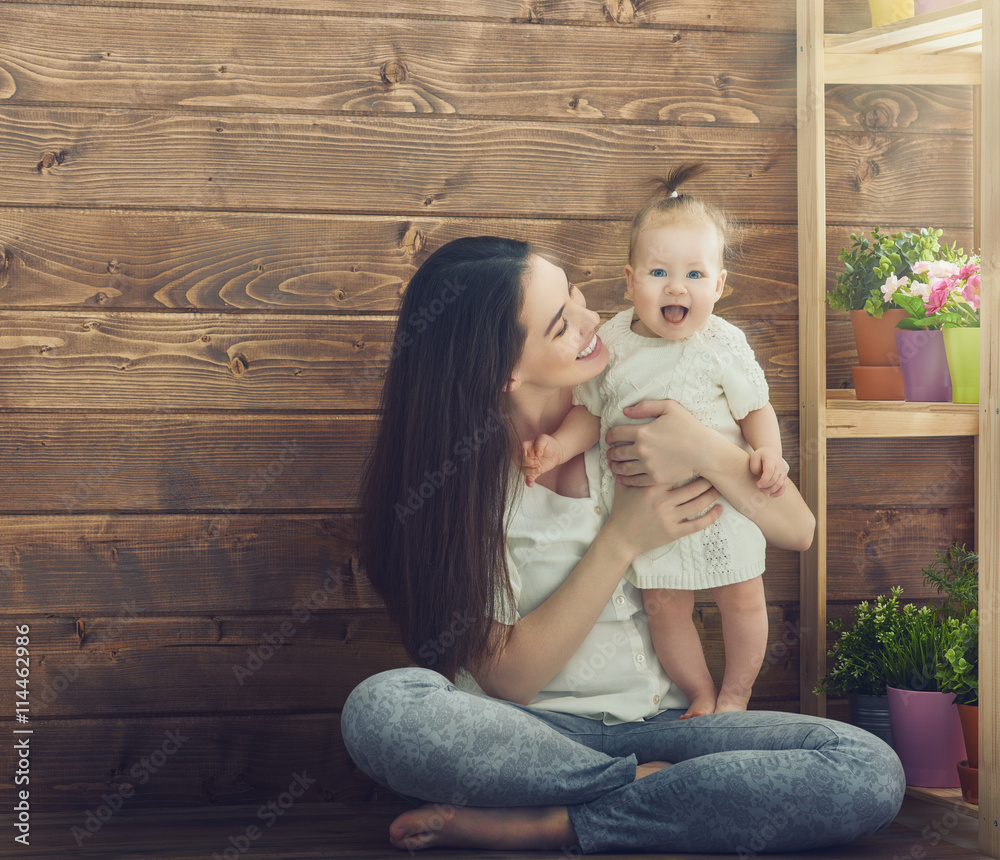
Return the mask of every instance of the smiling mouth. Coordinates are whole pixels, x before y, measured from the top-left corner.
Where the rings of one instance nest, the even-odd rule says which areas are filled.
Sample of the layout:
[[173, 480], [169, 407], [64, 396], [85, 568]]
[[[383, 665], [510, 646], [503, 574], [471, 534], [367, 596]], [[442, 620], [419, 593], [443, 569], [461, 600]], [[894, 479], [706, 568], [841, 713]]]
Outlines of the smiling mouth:
[[689, 310], [687, 307], [676, 305], [668, 305], [661, 308], [661, 313], [665, 321], [671, 324], [680, 324], [685, 320]]
[[586, 358], [593, 353], [597, 346], [598, 342], [598, 335], [595, 333], [592, 339], [586, 348], [578, 354], [578, 359]]

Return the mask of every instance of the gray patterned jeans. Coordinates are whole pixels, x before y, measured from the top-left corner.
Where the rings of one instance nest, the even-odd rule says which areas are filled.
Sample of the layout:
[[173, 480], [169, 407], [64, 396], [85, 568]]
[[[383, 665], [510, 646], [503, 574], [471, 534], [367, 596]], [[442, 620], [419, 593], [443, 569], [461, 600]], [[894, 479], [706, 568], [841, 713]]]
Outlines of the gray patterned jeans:
[[[900, 808], [905, 786], [901, 764], [892, 749], [873, 735], [847, 724], [803, 715], [756, 711], [711, 715], [680, 721], [680, 711], [667, 711], [652, 719], [610, 726], [588, 718], [543, 711], [459, 691], [444, 676], [427, 669], [411, 668], [387, 671], [364, 680], [349, 696], [342, 713], [343, 740], [354, 762], [374, 780], [409, 798], [452, 805], [481, 807], [566, 805], [580, 846], [567, 846], [569, 855], [619, 850], [734, 853], [747, 857], [762, 853], [801, 850], [845, 842], [887, 827]], [[637, 764], [659, 759], [674, 765], [634, 782]]]

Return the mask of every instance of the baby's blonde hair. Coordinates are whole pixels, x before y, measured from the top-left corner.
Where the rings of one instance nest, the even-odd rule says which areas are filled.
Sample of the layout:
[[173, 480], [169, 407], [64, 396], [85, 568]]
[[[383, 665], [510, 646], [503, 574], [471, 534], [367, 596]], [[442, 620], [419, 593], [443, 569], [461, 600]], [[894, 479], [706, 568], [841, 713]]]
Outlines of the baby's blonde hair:
[[652, 200], [636, 213], [632, 221], [628, 255], [628, 262], [634, 266], [634, 255], [639, 235], [646, 229], [684, 222], [703, 222], [716, 228], [719, 240], [721, 266], [725, 256], [733, 226], [720, 208], [689, 194], [681, 194], [678, 189], [688, 181], [704, 174], [708, 169], [704, 163], [684, 163], [674, 168], [665, 179], [657, 176], [654, 180], [658, 187]]

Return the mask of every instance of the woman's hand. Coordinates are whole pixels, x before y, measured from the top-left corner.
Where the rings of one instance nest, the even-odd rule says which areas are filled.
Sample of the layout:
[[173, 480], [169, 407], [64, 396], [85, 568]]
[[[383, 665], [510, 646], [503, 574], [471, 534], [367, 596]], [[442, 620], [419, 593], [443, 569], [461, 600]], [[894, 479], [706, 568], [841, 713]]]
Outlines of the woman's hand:
[[758, 478], [751, 470], [749, 454], [716, 431], [705, 427], [677, 402], [667, 401], [645, 401], [625, 411], [629, 418], [655, 418], [650, 423], [639, 425], [618, 425], [607, 433], [608, 444], [620, 446], [608, 449], [608, 459], [620, 482], [633, 487], [646, 487], [655, 483], [673, 486], [697, 474], [706, 478], [731, 505], [758, 525], [768, 542], [777, 547], [797, 551], [805, 551], [810, 547], [815, 529], [815, 518], [792, 483], [786, 480], [784, 492], [773, 498], [757, 486]]
[[713, 504], [720, 498], [720, 493], [705, 479], [699, 478], [682, 486], [673, 488], [662, 485], [643, 487], [630, 487], [616, 482], [611, 513], [604, 529], [611, 529], [633, 558], [641, 553], [666, 544], [707, 527], [716, 521], [722, 512], [721, 506]]
[[613, 427], [607, 434], [609, 464], [611, 469], [619, 478], [619, 482], [631, 487], [641, 487], [656, 484], [676, 485], [702, 473], [721, 442], [724, 446], [731, 444], [718, 432], [704, 426], [675, 400], [643, 401], [636, 405], [625, 409], [625, 414], [632, 419], [653, 418], [650, 423], [638, 425], [623, 424]]

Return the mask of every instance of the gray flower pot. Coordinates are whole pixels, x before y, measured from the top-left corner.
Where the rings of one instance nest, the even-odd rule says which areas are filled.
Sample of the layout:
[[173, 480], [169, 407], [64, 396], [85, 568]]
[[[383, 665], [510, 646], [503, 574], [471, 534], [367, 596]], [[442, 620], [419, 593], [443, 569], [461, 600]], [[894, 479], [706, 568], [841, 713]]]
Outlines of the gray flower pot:
[[848, 699], [851, 723], [870, 732], [883, 740], [891, 746], [893, 744], [892, 731], [889, 717], [888, 700], [887, 696], [874, 696], [859, 694], [849, 694]]

